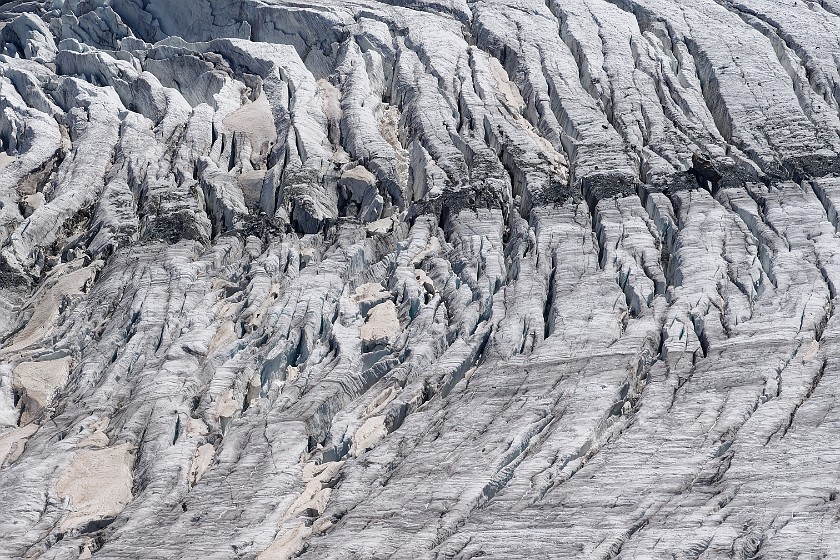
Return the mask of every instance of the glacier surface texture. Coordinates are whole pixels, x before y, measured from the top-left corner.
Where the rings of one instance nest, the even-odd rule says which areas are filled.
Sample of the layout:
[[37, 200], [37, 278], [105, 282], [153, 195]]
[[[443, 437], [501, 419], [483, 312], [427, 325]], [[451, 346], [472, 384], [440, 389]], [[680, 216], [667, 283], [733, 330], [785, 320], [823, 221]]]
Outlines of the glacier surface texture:
[[13, 0], [0, 6], [0, 558], [411, 560], [454, 559], [811, 559], [840, 557], [840, 245], [840, 0]]

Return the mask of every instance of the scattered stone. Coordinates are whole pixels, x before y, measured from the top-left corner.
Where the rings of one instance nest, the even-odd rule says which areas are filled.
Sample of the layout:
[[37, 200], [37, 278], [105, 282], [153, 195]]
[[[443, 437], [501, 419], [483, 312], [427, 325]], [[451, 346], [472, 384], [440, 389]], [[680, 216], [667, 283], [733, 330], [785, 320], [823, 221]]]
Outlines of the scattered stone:
[[361, 312], [363, 316], [368, 316], [371, 309], [386, 301], [390, 300], [392, 296], [390, 292], [384, 289], [380, 283], [367, 283], [359, 286], [355, 289], [355, 294], [353, 299], [358, 303]]
[[401, 328], [395, 304], [390, 299], [377, 305], [373, 306], [367, 314], [365, 324], [360, 327], [360, 335], [364, 349], [373, 349], [379, 346], [387, 345], [398, 335]]
[[82, 449], [75, 452], [66, 469], [56, 483], [56, 491], [59, 496], [68, 500], [69, 511], [62, 520], [60, 526], [61, 530], [81, 529], [88, 532], [97, 528], [90, 526], [97, 524], [106, 525], [130, 503], [133, 497], [132, 493], [134, 453], [129, 442], [113, 447], [101, 449]]
[[60, 359], [37, 362], [23, 362], [16, 366], [12, 380], [12, 386], [18, 393], [21, 412], [20, 425], [25, 425], [37, 419], [43, 410], [51, 403], [56, 392], [62, 388], [68, 381], [72, 358], [68, 356]]

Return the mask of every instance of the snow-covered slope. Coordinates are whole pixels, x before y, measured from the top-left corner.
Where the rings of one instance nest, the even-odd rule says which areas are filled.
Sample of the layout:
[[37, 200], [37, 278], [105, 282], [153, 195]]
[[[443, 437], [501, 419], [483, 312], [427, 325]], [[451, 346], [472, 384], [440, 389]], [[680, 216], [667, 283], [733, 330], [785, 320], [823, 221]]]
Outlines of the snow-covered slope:
[[309, 559], [830, 558], [840, 546], [840, 320], [834, 312], [840, 275], [840, 2], [833, 0], [51, 0], [3, 3], [0, 15], [0, 558]]

